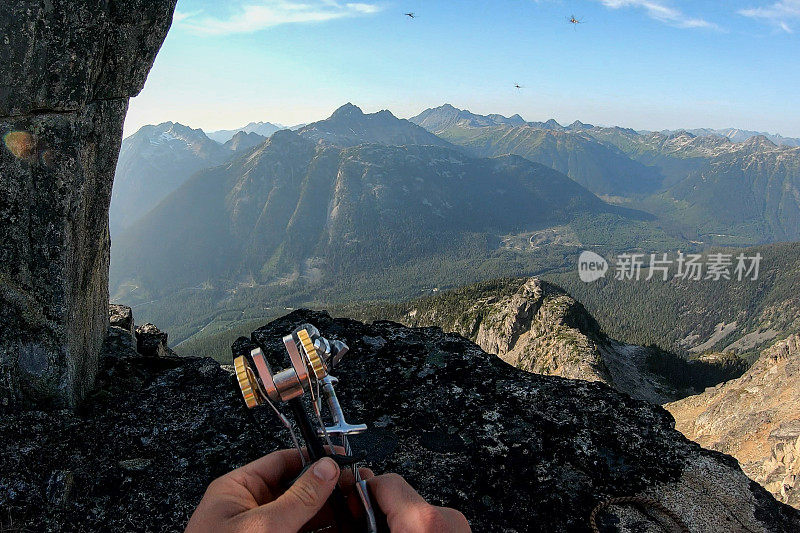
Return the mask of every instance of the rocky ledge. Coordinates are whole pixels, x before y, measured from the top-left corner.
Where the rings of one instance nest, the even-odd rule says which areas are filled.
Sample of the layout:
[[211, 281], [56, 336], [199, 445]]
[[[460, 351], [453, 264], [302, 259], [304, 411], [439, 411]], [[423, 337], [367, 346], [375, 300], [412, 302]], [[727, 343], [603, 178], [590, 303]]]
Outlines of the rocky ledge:
[[[291, 313], [236, 342], [235, 350], [245, 350], [254, 342], [277, 355], [281, 336], [303, 322], [312, 322], [329, 338], [344, 340], [352, 349], [337, 371], [340, 399], [348, 416], [371, 427], [357, 445], [369, 452], [368, 463], [375, 471], [399, 471], [431, 501], [462, 509], [477, 531], [588, 531], [590, 511], [599, 503], [614, 496], [643, 496], [655, 499], [681, 516], [693, 532], [800, 531], [800, 512], [775, 500], [768, 492], [747, 478], [731, 457], [701, 448], [673, 429], [673, 418], [663, 409], [619, 393], [604, 384], [531, 374], [514, 368], [461, 337], [435, 328], [410, 328], [391, 322], [362, 323], [304, 310]], [[287, 434], [268, 412], [246, 412], [231, 373], [210, 359], [141, 356], [127, 343], [107, 342], [97, 389], [78, 412], [28, 412], [0, 418], [0, 529], [67, 531], [180, 531], [211, 478], [290, 442]], [[662, 531], [669, 521], [650, 508], [610, 506], [600, 519], [602, 531]], [[261, 424], [259, 432], [248, 415], [252, 413]]]
[[800, 335], [794, 334], [764, 350], [753, 366], [741, 377], [709, 389], [702, 393], [664, 406], [675, 416], [678, 429], [688, 437], [704, 446], [730, 454], [738, 459], [743, 469], [749, 476], [763, 485], [784, 503], [800, 508]]

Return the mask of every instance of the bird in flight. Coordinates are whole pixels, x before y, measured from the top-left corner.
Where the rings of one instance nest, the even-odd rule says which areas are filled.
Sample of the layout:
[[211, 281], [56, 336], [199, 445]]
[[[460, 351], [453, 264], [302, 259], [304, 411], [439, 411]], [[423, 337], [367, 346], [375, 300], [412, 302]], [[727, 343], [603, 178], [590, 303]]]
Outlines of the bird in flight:
[[416, 18], [416, 14], [413, 12], [407, 12], [409, 13], [404, 13], [404, 15], [412, 19]]
[[523, 87], [523, 86], [517, 83], [515, 83], [514, 86], [517, 90], [519, 90], [525, 87]]
[[572, 14], [568, 20], [571, 24], [575, 25], [583, 23], [583, 21], [577, 18], [573, 15]]

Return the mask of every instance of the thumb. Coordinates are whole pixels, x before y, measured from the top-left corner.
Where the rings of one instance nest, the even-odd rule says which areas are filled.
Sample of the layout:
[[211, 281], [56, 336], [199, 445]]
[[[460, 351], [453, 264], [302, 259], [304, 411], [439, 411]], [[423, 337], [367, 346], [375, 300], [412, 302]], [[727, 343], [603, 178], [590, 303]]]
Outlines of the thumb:
[[315, 463], [303, 473], [284, 494], [265, 507], [269, 510], [273, 523], [280, 524], [281, 531], [298, 531], [320, 511], [332, 493], [338, 481], [340, 471], [338, 465], [331, 458], [325, 457]]

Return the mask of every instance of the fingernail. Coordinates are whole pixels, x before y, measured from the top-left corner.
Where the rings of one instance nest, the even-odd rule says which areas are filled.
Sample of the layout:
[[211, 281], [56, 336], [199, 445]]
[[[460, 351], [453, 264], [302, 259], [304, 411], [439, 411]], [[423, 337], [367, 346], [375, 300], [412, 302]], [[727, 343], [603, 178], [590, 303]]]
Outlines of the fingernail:
[[313, 468], [314, 475], [319, 479], [325, 481], [329, 481], [338, 477], [339, 471], [337, 464], [332, 459], [325, 457], [317, 462]]

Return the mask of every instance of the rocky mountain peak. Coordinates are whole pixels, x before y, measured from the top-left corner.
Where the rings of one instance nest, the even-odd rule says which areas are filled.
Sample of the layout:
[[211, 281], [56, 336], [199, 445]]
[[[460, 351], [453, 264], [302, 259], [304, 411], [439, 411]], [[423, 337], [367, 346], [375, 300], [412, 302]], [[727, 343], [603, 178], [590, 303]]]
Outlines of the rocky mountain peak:
[[154, 125], [145, 126], [132, 135], [123, 140], [115, 172], [110, 218], [111, 232], [116, 236], [129, 227], [131, 223], [155, 207], [163, 198], [176, 189], [198, 170], [220, 164], [231, 157], [231, 148], [223, 146], [209, 138], [202, 129], [197, 129], [172, 121]]
[[420, 145], [451, 146], [450, 144], [408, 120], [399, 119], [387, 110], [366, 114], [359, 108], [352, 104], [348, 103], [336, 110], [328, 119], [313, 123], [298, 129], [300, 135], [309, 139], [343, 147], [362, 144], [405, 145]]
[[336, 119], [342, 119], [347, 118], [360, 117], [364, 115], [363, 111], [357, 106], [349, 102], [336, 109], [330, 117], [329, 120]]
[[463, 125], [467, 127], [486, 127], [506, 125], [515, 126], [526, 125], [525, 121], [518, 113], [509, 118], [499, 114], [479, 115], [466, 110], [461, 110], [449, 104], [445, 104], [436, 108], [427, 109], [409, 120], [434, 133], [441, 132], [457, 125]]
[[224, 144], [231, 140], [235, 135], [241, 131], [249, 134], [254, 133], [267, 138], [277, 131], [286, 128], [277, 124], [262, 121], [251, 122], [242, 127], [229, 130], [219, 130], [208, 133], [208, 137], [219, 143]]
[[179, 123], [173, 122], [169, 122], [170, 126], [168, 130], [169, 132], [183, 136], [187, 138], [198, 137], [207, 138], [207, 137], [201, 128], [192, 128]]
[[243, 151], [251, 148], [264, 142], [267, 138], [254, 132], [248, 133], [244, 131], [239, 131], [227, 142], [223, 145], [228, 149], [235, 152]]
[[748, 148], [757, 149], [770, 149], [777, 148], [777, 145], [764, 135], [762, 134], [758, 134], [750, 137], [742, 143], [744, 147]]
[[704, 361], [686, 362], [652, 348], [628, 344], [609, 338], [583, 306], [558, 286], [534, 277], [500, 282], [486, 282], [410, 302], [401, 314], [391, 317], [410, 325], [419, 326], [434, 325], [469, 338], [487, 352], [498, 355], [501, 359], [518, 368], [530, 372], [605, 383], [634, 397], [658, 404], [696, 393], [696, 386], [675, 382], [662, 368], [669, 364], [685, 365], [682, 371], [724, 376], [740, 374], [742, 370], [724, 368], [722, 363]]
[[566, 128], [574, 130], [579, 130], [590, 129], [594, 127], [593, 125], [584, 123], [578, 120], [576, 120]]
[[189, 145], [195, 143], [204, 144], [210, 146], [214, 144], [207, 136], [203, 130], [199, 128], [192, 128], [177, 122], [168, 121], [155, 125], [145, 125], [123, 141], [124, 144], [123, 149], [134, 143], [149, 144], [153, 146], [158, 146], [165, 143], [173, 143], [177, 141]]

